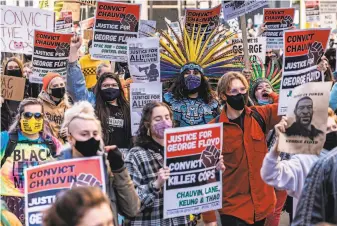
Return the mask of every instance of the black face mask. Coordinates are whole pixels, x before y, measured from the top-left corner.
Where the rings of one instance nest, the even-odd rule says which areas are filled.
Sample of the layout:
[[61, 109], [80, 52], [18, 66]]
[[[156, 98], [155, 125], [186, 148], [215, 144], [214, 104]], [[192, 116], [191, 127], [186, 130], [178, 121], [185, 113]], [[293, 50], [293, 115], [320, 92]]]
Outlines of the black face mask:
[[88, 141], [76, 141], [75, 146], [75, 148], [85, 157], [97, 156], [97, 152], [99, 148], [100, 142], [100, 140], [96, 140], [93, 136], [92, 138], [87, 140]]
[[51, 96], [55, 97], [56, 98], [63, 98], [65, 94], [65, 87], [61, 87], [59, 88], [55, 88], [51, 89]]
[[120, 91], [119, 89], [109, 88], [107, 89], [101, 90], [101, 96], [103, 100], [108, 102], [109, 101], [113, 101], [120, 96]]
[[244, 94], [239, 93], [239, 94], [233, 96], [225, 94], [225, 95], [227, 98], [227, 102], [233, 109], [238, 110], [242, 110], [246, 104], [247, 103], [248, 93]]
[[7, 75], [10, 76], [18, 77], [22, 77], [22, 73], [20, 69], [15, 69], [11, 70], [7, 70]]
[[325, 147], [323, 148], [327, 150], [331, 150], [336, 147], [337, 147], [337, 131], [335, 132], [331, 132], [326, 134], [326, 140], [323, 147]]

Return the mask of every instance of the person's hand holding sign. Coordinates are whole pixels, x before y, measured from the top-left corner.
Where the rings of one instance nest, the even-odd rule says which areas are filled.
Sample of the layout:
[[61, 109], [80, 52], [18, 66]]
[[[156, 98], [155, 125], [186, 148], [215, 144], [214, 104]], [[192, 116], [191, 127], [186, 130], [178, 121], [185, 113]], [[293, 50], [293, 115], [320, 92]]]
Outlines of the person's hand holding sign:
[[135, 28], [136, 28], [138, 22], [136, 17], [135, 16], [131, 14], [127, 14], [121, 21], [121, 24], [124, 26], [130, 26], [130, 27], [129, 31], [131, 32], [135, 32]]
[[107, 158], [109, 162], [110, 166], [112, 172], [121, 171], [119, 170], [124, 169], [124, 162], [122, 154], [118, 149], [116, 145], [111, 145], [113, 146], [108, 146], [104, 147], [105, 151], [109, 153], [108, 154]]
[[315, 41], [311, 46], [309, 50], [308, 58], [313, 60], [312, 61], [311, 64], [312, 66], [318, 64], [319, 59], [320, 59], [324, 52], [323, 49], [322, 43]]
[[278, 146], [278, 142], [280, 134], [286, 132], [286, 129], [288, 125], [287, 121], [287, 117], [285, 116], [283, 116], [280, 122], [276, 125], [275, 124], [276, 140], [272, 148], [271, 149], [271, 154], [276, 155], [274, 156], [279, 156]]
[[168, 167], [164, 167], [160, 169], [159, 170], [159, 171], [157, 175], [157, 179], [152, 183], [153, 188], [158, 189], [156, 190], [160, 190], [160, 188], [164, 185], [165, 181], [169, 179], [170, 175], [170, 169]]

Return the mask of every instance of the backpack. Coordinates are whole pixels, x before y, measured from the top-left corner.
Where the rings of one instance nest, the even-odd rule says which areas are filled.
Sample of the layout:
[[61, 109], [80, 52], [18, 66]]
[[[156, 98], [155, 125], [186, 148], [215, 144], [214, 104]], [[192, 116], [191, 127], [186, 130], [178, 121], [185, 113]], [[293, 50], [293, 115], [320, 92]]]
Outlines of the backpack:
[[[252, 114], [253, 118], [257, 121], [260, 127], [264, 134], [266, 131], [266, 124], [263, 118], [262, 117], [255, 108], [251, 108], [252, 112]], [[220, 115], [219, 115], [215, 118], [215, 122], [218, 123], [219, 123], [220, 117]]]
[[56, 155], [56, 146], [51, 138], [52, 137], [47, 137], [46, 139], [41, 142], [42, 141], [20, 141], [18, 142], [18, 134], [16, 133], [10, 133], [9, 135], [9, 139], [7, 145], [3, 158], [1, 160], [1, 168], [6, 161], [7, 157], [11, 156], [17, 144], [19, 143], [38, 144], [44, 144], [47, 146], [51, 153], [54, 158]]

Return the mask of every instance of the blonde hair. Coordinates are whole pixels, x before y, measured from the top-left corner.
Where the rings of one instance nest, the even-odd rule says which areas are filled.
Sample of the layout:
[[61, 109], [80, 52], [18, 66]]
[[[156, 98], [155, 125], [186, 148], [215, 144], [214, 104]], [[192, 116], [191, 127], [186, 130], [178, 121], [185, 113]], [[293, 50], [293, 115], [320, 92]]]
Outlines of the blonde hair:
[[221, 94], [223, 94], [227, 93], [225, 92], [230, 90], [231, 82], [236, 79], [239, 79], [243, 84], [247, 90], [247, 93], [249, 89], [249, 85], [245, 77], [242, 73], [238, 72], [229, 72], [225, 74], [219, 79], [219, 80], [217, 88], [217, 93], [219, 98], [221, 99]]
[[75, 119], [79, 119], [90, 120], [94, 121], [97, 125], [99, 134], [102, 138], [102, 130], [101, 123], [97, 118], [95, 114], [95, 111], [93, 107], [89, 102], [85, 101], [79, 101], [81, 102], [76, 102], [73, 106], [65, 111], [63, 124], [62, 125], [62, 129], [67, 128], [68, 128], [70, 123]]
[[337, 124], [337, 116], [336, 116], [334, 111], [329, 107], [328, 110], [328, 117], [332, 117], [335, 121]]

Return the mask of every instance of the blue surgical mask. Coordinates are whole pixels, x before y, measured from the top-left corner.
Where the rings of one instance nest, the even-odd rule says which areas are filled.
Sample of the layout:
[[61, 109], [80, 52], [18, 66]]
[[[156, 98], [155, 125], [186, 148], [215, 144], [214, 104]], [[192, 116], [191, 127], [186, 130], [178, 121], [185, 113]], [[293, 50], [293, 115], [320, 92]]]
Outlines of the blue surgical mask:
[[269, 100], [257, 100], [259, 105], [263, 105], [261, 106], [266, 105], [267, 105], [271, 103]]

